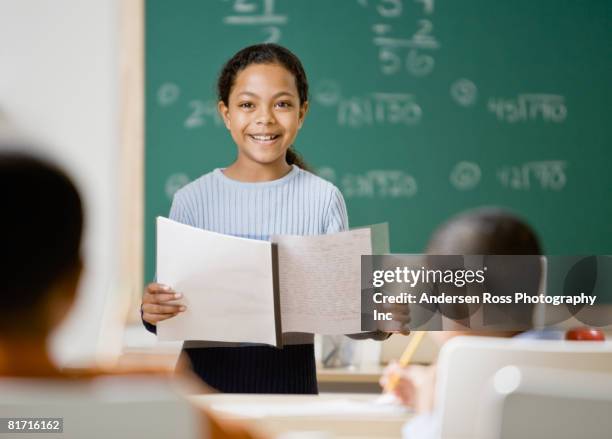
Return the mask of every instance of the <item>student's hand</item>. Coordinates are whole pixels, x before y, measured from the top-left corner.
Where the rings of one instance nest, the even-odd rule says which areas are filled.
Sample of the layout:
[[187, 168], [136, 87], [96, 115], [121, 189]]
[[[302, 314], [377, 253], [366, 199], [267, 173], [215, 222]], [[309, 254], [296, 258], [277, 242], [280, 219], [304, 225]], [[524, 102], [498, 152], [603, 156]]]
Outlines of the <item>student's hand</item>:
[[393, 390], [393, 394], [405, 405], [413, 409], [418, 413], [424, 413], [433, 410], [436, 365], [429, 366], [413, 365], [401, 368], [397, 362], [392, 362], [385, 369], [379, 383], [384, 388], [393, 375], [397, 374], [399, 377], [397, 384]]
[[168, 303], [182, 298], [182, 294], [174, 292], [169, 286], [157, 283], [151, 283], [146, 286], [142, 303], [143, 320], [151, 324], [155, 325], [159, 322], [172, 317], [186, 310], [186, 306], [173, 303]]

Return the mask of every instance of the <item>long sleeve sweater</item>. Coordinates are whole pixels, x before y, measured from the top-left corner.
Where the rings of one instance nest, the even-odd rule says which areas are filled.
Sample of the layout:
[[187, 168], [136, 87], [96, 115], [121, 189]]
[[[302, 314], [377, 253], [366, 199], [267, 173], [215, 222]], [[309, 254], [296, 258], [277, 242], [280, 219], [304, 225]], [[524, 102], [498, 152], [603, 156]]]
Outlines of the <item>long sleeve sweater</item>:
[[[348, 230], [348, 221], [345, 203], [340, 191], [332, 184], [294, 165], [288, 174], [278, 180], [254, 183], [237, 181], [226, 177], [221, 169], [216, 169], [185, 186], [175, 194], [169, 217], [174, 220], [192, 226], [220, 233], [260, 240], [268, 240], [271, 234], [314, 235], [332, 233]], [[185, 342], [183, 348], [190, 361], [195, 372], [211, 386], [226, 392], [297, 393], [317, 393], [312, 334], [286, 333], [283, 337], [284, 349], [278, 349], [268, 346], [208, 342]], [[156, 326], [143, 322], [152, 333]]]

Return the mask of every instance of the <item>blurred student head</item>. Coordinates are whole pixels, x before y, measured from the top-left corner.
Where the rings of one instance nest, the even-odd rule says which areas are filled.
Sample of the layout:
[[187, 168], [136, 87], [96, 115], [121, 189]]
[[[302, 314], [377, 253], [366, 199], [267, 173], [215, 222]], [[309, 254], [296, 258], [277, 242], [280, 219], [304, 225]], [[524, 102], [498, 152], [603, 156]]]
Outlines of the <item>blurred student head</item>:
[[[428, 244], [426, 252], [431, 255], [483, 255], [482, 266], [472, 268], [487, 268], [484, 283], [470, 285], [470, 294], [481, 294], [487, 292], [495, 296], [512, 296], [516, 292], [523, 292], [530, 295], [536, 295], [540, 293], [542, 274], [541, 247], [535, 232], [527, 222], [511, 211], [496, 207], [483, 207], [461, 213], [451, 218], [435, 230]], [[489, 307], [489, 324], [504, 321], [510, 322], [507, 328], [524, 330], [529, 329], [533, 322], [532, 318], [533, 306], [520, 304], [504, 306], [503, 317], [494, 314], [495, 308]], [[443, 314], [465, 325], [473, 309], [466, 305], [442, 305]], [[438, 265], [458, 263], [450, 256], [447, 260], [443, 258], [428, 258]], [[466, 289], [455, 289], [454, 294], [467, 294]]]
[[484, 207], [463, 212], [453, 217], [436, 229], [427, 245], [427, 253], [437, 255], [469, 254], [476, 255], [538, 255], [542, 253], [538, 238], [535, 233], [525, 220], [508, 210], [495, 207]]
[[0, 334], [9, 337], [38, 337], [45, 336], [60, 323], [69, 310], [74, 300], [81, 271], [80, 243], [83, 225], [83, 215], [80, 197], [73, 183], [60, 169], [44, 161], [21, 153], [0, 151], [0, 187], [3, 194], [2, 198], [3, 212], [0, 222], [2, 249], [0, 260], [2, 303], [2, 317], [0, 321]]

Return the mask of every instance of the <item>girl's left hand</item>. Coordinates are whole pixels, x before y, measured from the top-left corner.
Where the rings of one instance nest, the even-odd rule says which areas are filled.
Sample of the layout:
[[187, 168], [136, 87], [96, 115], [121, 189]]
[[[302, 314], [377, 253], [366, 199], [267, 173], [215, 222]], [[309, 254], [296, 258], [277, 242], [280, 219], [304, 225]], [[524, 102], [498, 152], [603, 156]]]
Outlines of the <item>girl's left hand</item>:
[[378, 321], [382, 325], [378, 328], [385, 332], [390, 332], [399, 333], [403, 335], [410, 335], [410, 328], [409, 324], [411, 320], [410, 315], [410, 307], [406, 304], [399, 304], [385, 303], [381, 305], [381, 312], [386, 313], [391, 313], [392, 317], [392, 321]]

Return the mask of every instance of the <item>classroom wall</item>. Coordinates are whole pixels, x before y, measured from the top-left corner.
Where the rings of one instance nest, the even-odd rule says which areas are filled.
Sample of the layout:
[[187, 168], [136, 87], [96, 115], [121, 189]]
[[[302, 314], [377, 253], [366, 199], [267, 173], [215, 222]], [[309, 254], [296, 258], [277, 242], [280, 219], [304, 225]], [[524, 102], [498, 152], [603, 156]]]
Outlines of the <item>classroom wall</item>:
[[[119, 257], [117, 208], [119, 203], [119, 91], [118, 0], [59, 0], [49, 1], [27, 0], [0, 0], [0, 113], [5, 120], [4, 128], [43, 145], [43, 151], [63, 165], [77, 182], [85, 203], [87, 224], [85, 232], [84, 251], [87, 267], [80, 288], [80, 295], [74, 311], [54, 339], [53, 354], [60, 362], [86, 361], [92, 358], [104, 332], [103, 323], [107, 300], [117, 288]], [[60, 211], [49, 215], [61, 215]]]

